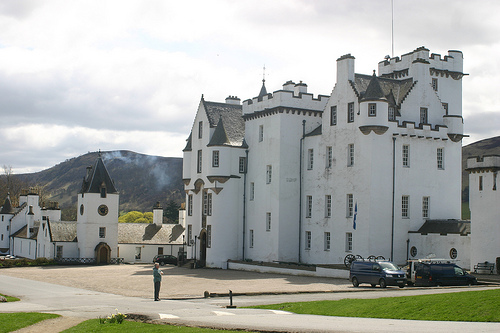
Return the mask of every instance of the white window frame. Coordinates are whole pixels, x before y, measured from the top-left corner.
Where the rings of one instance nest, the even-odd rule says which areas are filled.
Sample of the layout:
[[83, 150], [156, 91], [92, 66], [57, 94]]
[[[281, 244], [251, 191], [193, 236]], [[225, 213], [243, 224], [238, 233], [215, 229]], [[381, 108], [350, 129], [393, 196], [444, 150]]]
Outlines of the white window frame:
[[352, 252], [353, 248], [353, 237], [352, 232], [346, 232], [346, 237], [345, 242], [346, 240], [345, 247], [345, 252]]
[[420, 110], [420, 123], [423, 124], [427, 124], [428, 122], [428, 108], [425, 107], [421, 107]]
[[266, 212], [266, 231], [271, 231], [271, 225], [272, 219], [271, 212]]
[[331, 119], [330, 120], [330, 125], [333, 126], [337, 125], [337, 106], [335, 105], [336, 106], [331, 106], [330, 115]]
[[306, 198], [306, 218], [311, 218], [312, 216], [312, 211], [313, 199], [311, 195], [307, 195]]
[[312, 170], [313, 169], [314, 161], [314, 149], [310, 148], [312, 149], [308, 149], [308, 170]]
[[206, 229], [207, 235], [207, 242], [206, 244], [207, 248], [211, 248], [212, 234], [212, 227], [211, 225], [207, 225]]
[[191, 240], [193, 239], [192, 230], [192, 226], [190, 223], [187, 227], [187, 245], [190, 246], [191, 246]]
[[375, 117], [377, 113], [377, 107], [376, 103], [369, 103], [368, 106], [368, 116], [371, 117]]
[[203, 216], [207, 216], [208, 214], [208, 190], [203, 190], [202, 193], [203, 208], [202, 212]]
[[350, 123], [354, 122], [354, 115], [355, 113], [354, 108], [354, 104], [355, 103], [352, 102], [348, 103], [347, 112], [347, 119], [348, 123]]
[[437, 169], [439, 170], [443, 170], [445, 169], [444, 160], [444, 148], [440, 147], [441, 148], [437, 148], [436, 153], [437, 165]]
[[331, 168], [333, 164], [333, 147], [331, 146], [327, 146], [326, 149], [326, 168]]
[[212, 215], [212, 193], [208, 193], [207, 196], [207, 207], [208, 205], [207, 215], [210, 216]]
[[401, 208], [401, 212], [402, 218], [409, 218], [410, 216], [410, 196], [408, 195], [402, 195]]
[[252, 248], [254, 247], [254, 231], [255, 230], [251, 229], [249, 231], [249, 247]]
[[272, 165], [267, 165], [266, 168], [266, 184], [270, 184], [272, 181]]
[[197, 155], [197, 173], [201, 173], [202, 171], [202, 150], [198, 150]]
[[220, 155], [218, 150], [214, 150], [212, 153], [212, 167], [219, 167]]
[[331, 236], [330, 232], [324, 232], [324, 249], [325, 251], [329, 251], [331, 247]]
[[353, 142], [352, 144], [348, 144], [348, 158], [347, 165], [348, 167], [352, 167], [353, 166], [355, 161], [354, 156], [355, 151], [354, 150], [355, 148]]
[[246, 173], [246, 157], [239, 157], [239, 173]]
[[389, 106], [388, 109], [388, 120], [395, 120], [396, 113], [395, 112], [395, 108], [393, 106]]
[[332, 196], [330, 195], [325, 195], [325, 216], [326, 218], [330, 218], [332, 213]]
[[255, 197], [255, 184], [256, 183], [252, 182], [250, 184], [250, 201], [253, 201]]
[[199, 121], [198, 126], [198, 137], [200, 140], [203, 136], [203, 121]]
[[305, 250], [309, 250], [311, 249], [312, 241], [312, 235], [311, 231], [305, 231]]
[[99, 238], [106, 238], [106, 227], [99, 227]]
[[438, 79], [436, 78], [432, 78], [432, 87], [434, 91], [438, 91]]
[[424, 196], [422, 199], [422, 217], [425, 218], [429, 218], [430, 197], [428, 196]]
[[258, 138], [259, 142], [263, 142], [264, 136], [264, 125], [260, 125], [259, 128], [259, 134]]
[[192, 216], [193, 214], [193, 196], [194, 195], [190, 194], [188, 196], [188, 216]]
[[405, 144], [403, 145], [402, 146], [402, 163], [403, 167], [405, 167], [409, 168], [410, 166], [410, 145], [406, 144]]
[[354, 194], [347, 194], [346, 199], [346, 217], [349, 218], [353, 217], [354, 204], [353, 195]]

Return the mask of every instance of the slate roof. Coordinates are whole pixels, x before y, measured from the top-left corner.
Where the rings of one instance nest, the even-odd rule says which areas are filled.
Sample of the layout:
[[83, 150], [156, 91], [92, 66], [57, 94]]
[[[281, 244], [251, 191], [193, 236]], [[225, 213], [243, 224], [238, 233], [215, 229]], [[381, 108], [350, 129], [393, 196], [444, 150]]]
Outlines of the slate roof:
[[[380, 77], [373, 76], [361, 74], [355, 74], [354, 82], [351, 82], [356, 93], [360, 99], [364, 99], [366, 95], [380, 95], [380, 91], [389, 101], [395, 101], [396, 105], [399, 107], [413, 86], [417, 82], [410, 78], [403, 80], [398, 80]], [[375, 85], [369, 89], [370, 84], [373, 79], [378, 83], [378, 87]]]
[[261, 89], [259, 93], [258, 98], [262, 98], [263, 96], [267, 95], [267, 90], [265, 86], [265, 81], [263, 78], [262, 82], [263, 82]]
[[216, 129], [209, 145], [226, 145], [240, 147], [244, 147], [244, 132], [245, 128], [242, 113], [242, 106], [237, 104], [232, 104], [203, 101], [204, 106], [211, 128], [215, 127]]
[[49, 221], [48, 224], [51, 237], [51, 241], [56, 242], [77, 242], [77, 222], [51, 221]]
[[10, 197], [9, 193], [6, 198], [3, 206], [1, 207], [0, 214], [14, 214], [14, 210], [11, 203]]
[[155, 224], [139, 223], [118, 223], [118, 243], [121, 244], [182, 244], [182, 235], [184, 228], [178, 224], [164, 224], [160, 227]]
[[322, 125], [319, 125], [319, 126], [304, 136], [307, 136], [305, 137], [314, 136], [321, 135], [322, 133]]
[[94, 165], [84, 179], [80, 193], [100, 193], [100, 189], [102, 184], [104, 184], [106, 188], [106, 193], [118, 193], [103, 161], [99, 153], [99, 155]]
[[430, 234], [443, 234], [441, 235], [452, 234], [469, 235], [471, 231], [471, 226], [470, 221], [451, 219], [446, 220], [426, 220], [424, 224], [420, 227], [418, 231], [411, 231], [411, 233], [419, 233], [423, 235]]
[[[20, 229], [18, 231], [11, 235], [11, 237], [24, 238], [28, 238], [27, 235], [27, 224]], [[35, 221], [33, 227], [33, 233], [30, 239], [36, 239], [37, 237], [39, 225], [39, 221]]]
[[185, 148], [184, 147], [183, 151], [192, 151], [192, 133], [190, 133], [190, 134], [187, 140], [186, 140], [187, 142]]

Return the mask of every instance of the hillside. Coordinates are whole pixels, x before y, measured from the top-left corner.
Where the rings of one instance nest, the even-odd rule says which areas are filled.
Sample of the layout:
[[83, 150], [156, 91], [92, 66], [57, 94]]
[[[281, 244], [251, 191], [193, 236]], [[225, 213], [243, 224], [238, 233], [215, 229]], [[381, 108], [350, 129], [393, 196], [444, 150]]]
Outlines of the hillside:
[[[158, 201], [165, 207], [167, 202], [172, 200], [179, 204], [184, 201], [184, 196], [182, 178], [182, 158], [175, 158], [145, 155], [129, 151], [117, 151], [101, 152], [103, 160], [120, 194], [120, 212], [135, 210], [146, 212], [151, 211], [154, 204]], [[70, 208], [76, 218], [77, 194], [80, 190], [87, 166], [92, 166], [97, 158], [97, 151], [67, 160], [51, 168], [35, 173], [17, 175], [28, 184], [43, 187], [43, 198], [44, 202], [53, 201], [58, 201], [63, 212]]]

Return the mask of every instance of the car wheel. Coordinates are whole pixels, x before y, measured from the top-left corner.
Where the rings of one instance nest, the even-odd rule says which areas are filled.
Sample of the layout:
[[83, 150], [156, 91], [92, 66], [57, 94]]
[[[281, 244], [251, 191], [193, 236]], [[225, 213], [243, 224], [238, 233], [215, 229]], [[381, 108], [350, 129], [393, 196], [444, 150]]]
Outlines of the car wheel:
[[166, 264], [164, 262], [160, 262], [160, 265], [163, 266]]
[[380, 279], [379, 284], [381, 288], [386, 288], [387, 284], [386, 286], [386, 281], [384, 279]]
[[359, 286], [359, 282], [357, 278], [355, 277], [352, 278], [352, 283], [354, 287], [358, 287]]
[[405, 286], [406, 285], [403, 284], [399, 285], [399, 288], [404, 288]]

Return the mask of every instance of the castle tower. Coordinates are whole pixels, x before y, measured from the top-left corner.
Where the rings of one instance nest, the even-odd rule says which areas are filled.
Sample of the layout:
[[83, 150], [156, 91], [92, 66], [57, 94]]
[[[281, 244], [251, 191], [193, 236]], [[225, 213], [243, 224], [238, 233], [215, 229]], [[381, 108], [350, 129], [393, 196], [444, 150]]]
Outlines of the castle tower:
[[0, 254], [4, 254], [9, 252], [9, 248], [10, 246], [9, 242], [10, 238], [10, 221], [14, 214], [15, 213], [10, 200], [10, 195], [8, 194], [3, 205], [0, 210]]
[[81, 190], [78, 195], [77, 232], [79, 255], [80, 259], [95, 259], [97, 263], [109, 263], [112, 258], [117, 257], [118, 237], [118, 227], [119, 195], [99, 153], [99, 155], [93, 167], [88, 167], [86, 176], [84, 178]]

